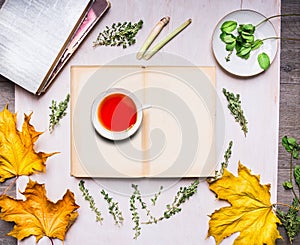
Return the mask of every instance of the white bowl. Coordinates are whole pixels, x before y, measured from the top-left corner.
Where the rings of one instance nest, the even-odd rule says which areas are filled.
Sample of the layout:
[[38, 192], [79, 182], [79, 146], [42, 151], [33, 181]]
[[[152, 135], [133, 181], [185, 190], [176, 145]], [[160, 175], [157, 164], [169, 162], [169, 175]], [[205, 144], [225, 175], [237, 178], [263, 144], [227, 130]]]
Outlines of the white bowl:
[[[138, 130], [141, 124], [143, 116], [143, 114], [142, 109], [143, 111], [142, 105], [138, 98], [131, 92], [127, 90], [119, 88], [113, 88], [103, 92], [96, 97], [93, 103], [91, 111], [91, 119], [94, 127], [97, 132], [102, 136], [110, 140], [123, 140], [130, 137], [131, 136]], [[121, 131], [112, 131], [108, 129], [105, 128], [100, 122], [98, 116], [98, 109], [101, 103], [107, 96], [111, 95], [114, 94], [123, 94], [127, 96], [132, 99], [136, 107], [137, 115], [136, 122], [132, 126], [125, 130]]]

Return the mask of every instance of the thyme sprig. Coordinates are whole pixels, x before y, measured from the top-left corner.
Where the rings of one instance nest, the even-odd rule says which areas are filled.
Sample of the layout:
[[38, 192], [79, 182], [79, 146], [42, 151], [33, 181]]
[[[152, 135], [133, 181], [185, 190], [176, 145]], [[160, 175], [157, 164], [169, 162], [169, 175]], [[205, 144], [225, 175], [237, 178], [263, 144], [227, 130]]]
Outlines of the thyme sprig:
[[51, 110], [51, 114], [48, 116], [50, 117], [49, 128], [50, 133], [52, 133], [54, 129], [59, 123], [62, 118], [67, 114], [66, 109], [67, 111], [69, 101], [70, 99], [70, 94], [67, 94], [66, 98], [62, 101], [57, 104], [57, 101], [53, 100], [51, 106], [48, 108]]
[[238, 94], [234, 95], [236, 94], [229, 92], [224, 88], [223, 89], [223, 93], [225, 96], [228, 102], [228, 106], [227, 106], [231, 113], [234, 117], [237, 123], [238, 122], [240, 124], [241, 128], [244, 133], [245, 136], [245, 138], [248, 131], [248, 127], [247, 126], [248, 122], [245, 117], [244, 113], [241, 107], [240, 95]]
[[155, 193], [153, 198], [150, 199], [152, 203], [153, 206], [155, 206], [158, 198], [160, 196], [163, 189], [163, 186], [160, 186], [160, 188], [158, 192], [159, 193]]
[[89, 202], [90, 206], [90, 208], [96, 215], [96, 222], [98, 222], [102, 223], [103, 219], [101, 212], [99, 211], [97, 207], [95, 207], [95, 203], [94, 198], [90, 195], [88, 190], [84, 185], [85, 182], [82, 179], [79, 183], [79, 188], [82, 193], [82, 195], [85, 199], [85, 200]]
[[166, 209], [161, 217], [157, 218], [153, 217], [150, 216], [149, 220], [145, 222], [142, 223], [144, 224], [150, 224], [157, 223], [162, 220], [171, 218], [173, 216], [178, 213], [182, 210], [181, 205], [184, 203], [197, 192], [197, 190], [199, 183], [199, 179], [195, 179], [189, 186], [185, 187], [180, 187], [175, 196], [172, 203], [166, 205]]
[[286, 213], [282, 211], [279, 209], [276, 210], [277, 217], [279, 218], [281, 222], [283, 227], [284, 227], [289, 238], [290, 244], [292, 244], [294, 239], [298, 234], [300, 229], [300, 216], [298, 215], [300, 206], [299, 201], [297, 198], [294, 198], [292, 204]]
[[95, 47], [104, 45], [105, 46], [123, 46], [121, 47], [126, 48], [129, 46], [133, 45], [136, 41], [135, 37], [138, 32], [142, 27], [143, 25], [143, 21], [141, 20], [138, 22], [133, 24], [130, 22], [123, 22], [113, 23], [111, 27], [106, 26], [105, 30], [100, 33], [99, 34], [97, 38], [93, 43], [94, 48]]
[[179, 213], [182, 209], [181, 210], [181, 205], [187, 201], [191, 197], [196, 193], [197, 193], [197, 189], [199, 184], [199, 179], [195, 179], [188, 187], [180, 187], [179, 191], [176, 194], [172, 203], [173, 204], [170, 204], [166, 205], [167, 209], [164, 213], [163, 216], [164, 219], [168, 219], [170, 218], [177, 213]]
[[112, 198], [112, 197], [109, 196], [108, 193], [107, 194], [103, 188], [100, 193], [101, 193], [109, 206], [109, 213], [112, 215], [115, 222], [115, 224], [119, 226], [123, 224], [124, 219], [119, 207], [118, 202], [114, 202]]
[[230, 141], [227, 149], [225, 152], [224, 156], [224, 160], [221, 164], [221, 167], [219, 171], [216, 170], [214, 179], [216, 179], [223, 176], [224, 172], [224, 170], [228, 167], [230, 156], [231, 158], [232, 151], [233, 141]]
[[141, 234], [140, 217], [138, 211], [138, 209], [136, 205], [137, 196], [141, 194], [140, 193], [137, 185], [132, 184], [132, 188], [134, 188], [134, 191], [130, 198], [130, 209], [132, 217], [132, 221], [133, 221], [135, 225], [133, 229], [135, 232], [133, 239], [137, 239], [140, 234]]

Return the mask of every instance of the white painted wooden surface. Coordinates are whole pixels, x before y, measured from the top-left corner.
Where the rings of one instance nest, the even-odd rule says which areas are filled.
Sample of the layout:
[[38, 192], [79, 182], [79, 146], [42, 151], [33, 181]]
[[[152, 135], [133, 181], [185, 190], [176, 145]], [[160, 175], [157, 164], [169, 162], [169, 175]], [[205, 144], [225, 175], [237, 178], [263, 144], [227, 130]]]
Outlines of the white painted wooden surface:
[[[61, 101], [70, 90], [70, 65], [103, 65], [124, 55], [137, 52], [145, 38], [156, 22], [164, 16], [170, 16], [171, 20], [158, 38], [159, 40], [187, 19], [192, 18], [193, 22], [183, 33], [168, 44], [161, 51], [180, 56], [198, 66], [217, 66], [216, 87], [225, 112], [225, 136], [223, 152], [226, 148], [229, 140], [234, 140], [233, 153], [228, 169], [236, 173], [238, 159], [256, 173], [260, 173], [262, 183], [271, 183], [272, 201], [276, 201], [277, 167], [277, 159], [279, 104], [279, 51], [274, 62], [268, 71], [258, 76], [246, 79], [240, 79], [224, 72], [217, 64], [211, 51], [210, 43], [213, 30], [218, 20], [228, 13], [241, 8], [255, 10], [267, 16], [280, 13], [280, 1], [273, 0], [267, 1], [240, 0], [212, 1], [207, 0], [199, 1], [157, 1], [111, 0], [112, 7], [107, 14], [85, 41], [46, 94], [41, 97], [36, 97], [16, 87], [16, 111], [20, 115], [33, 111], [32, 123], [37, 129], [45, 132], [40, 138], [37, 144], [37, 149], [45, 151], [60, 151], [61, 154], [54, 156], [47, 161], [47, 173], [32, 176], [33, 179], [46, 184], [47, 193], [50, 199], [54, 200], [60, 199], [69, 187], [75, 194], [77, 202], [80, 206], [78, 219], [67, 234], [65, 244], [180, 244], [215, 244], [213, 237], [206, 239], [208, 227], [208, 215], [225, 204], [216, 200], [214, 194], [208, 190], [208, 185], [204, 182], [199, 185], [198, 193], [185, 204], [181, 213], [168, 220], [155, 225], [142, 226], [141, 236], [136, 241], [132, 239], [134, 233], [129, 208], [129, 197], [132, 183], [139, 184], [142, 193], [148, 193], [159, 189], [160, 184], [169, 187], [163, 193], [153, 213], [159, 216], [165, 208], [165, 204], [172, 202], [173, 197], [180, 186], [189, 184], [193, 180], [185, 179], [175, 183], [171, 180], [151, 180], [147, 179], [135, 180], [86, 180], [86, 185], [94, 197], [105, 219], [102, 226], [95, 222], [94, 214], [89, 210], [88, 203], [84, 201], [78, 188], [78, 180], [70, 176], [70, 114], [66, 116], [51, 136], [47, 131], [49, 108], [52, 99]], [[103, 28], [117, 21], [137, 21], [144, 19], [144, 26], [137, 37], [137, 44], [127, 49], [105, 47], [93, 48], [92, 43]], [[246, 139], [226, 107], [227, 104], [222, 94], [223, 87], [233, 92], [241, 94], [243, 108], [249, 123], [249, 132]], [[110, 192], [123, 211], [125, 222], [123, 226], [119, 228], [114, 225], [106, 204], [99, 193], [103, 187], [109, 190], [120, 190]], [[19, 189], [23, 190], [27, 181], [27, 177], [22, 177], [18, 182]], [[32, 237], [19, 244], [35, 244], [35, 238]], [[279, 20], [272, 20], [277, 32], [280, 33]], [[234, 236], [225, 240], [224, 244], [231, 244]], [[45, 238], [38, 244], [49, 244], [49, 240]], [[153, 62], [159, 62], [161, 55], [157, 54]], [[130, 64], [144, 64], [131, 59]], [[150, 196], [144, 196], [146, 201]], [[59, 240], [54, 244], [61, 244]], [[221, 154], [219, 162], [223, 159]]]

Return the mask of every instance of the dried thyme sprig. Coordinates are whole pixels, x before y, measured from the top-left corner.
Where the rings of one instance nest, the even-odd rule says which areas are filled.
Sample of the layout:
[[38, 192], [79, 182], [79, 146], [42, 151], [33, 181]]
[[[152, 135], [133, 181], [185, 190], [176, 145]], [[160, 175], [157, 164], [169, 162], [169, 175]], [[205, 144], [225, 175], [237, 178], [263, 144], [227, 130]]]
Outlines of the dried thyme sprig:
[[137, 185], [132, 184], [132, 186], [134, 189], [134, 191], [130, 198], [130, 210], [132, 215], [132, 219], [135, 225], [133, 229], [135, 231], [135, 235], [134, 235], [133, 239], [137, 239], [138, 237], [141, 233], [140, 219], [139, 214], [137, 210], [138, 210], [136, 206], [136, 202], [137, 196], [139, 193], [137, 190]]
[[[132, 220], [134, 221], [135, 225], [136, 226], [132, 229], [136, 231], [135, 232], [134, 239], [138, 239], [137, 238], [141, 233], [141, 225], [140, 218], [136, 204], [136, 200], [140, 205], [142, 210], [145, 210], [147, 216], [151, 222], [152, 223], [157, 223], [158, 220], [153, 216], [152, 216], [151, 212], [148, 208], [146, 203], [143, 200], [140, 192], [138, 188], [138, 185], [132, 184], [132, 188], [134, 189], [132, 196], [130, 198], [130, 210], [132, 213]], [[160, 189], [161, 192], [162, 188], [162, 186]]]
[[221, 168], [218, 172], [217, 170], [215, 174], [215, 179], [216, 179], [223, 176], [224, 172], [224, 171], [228, 166], [229, 160], [231, 156], [232, 152], [233, 141], [230, 141], [227, 149], [224, 155], [224, 160], [221, 164]]
[[180, 209], [181, 204], [185, 203], [187, 200], [197, 192], [197, 190], [199, 183], [199, 179], [197, 179], [191, 183], [188, 187], [181, 187], [174, 198], [174, 199], [173, 203], [166, 206], [167, 208], [163, 215], [163, 218], [168, 219], [172, 216], [181, 211], [181, 207]]
[[293, 241], [298, 234], [300, 230], [300, 219], [299, 212], [300, 204], [298, 199], [296, 198], [294, 198], [292, 204], [289, 208], [287, 212], [284, 212], [279, 209], [276, 210], [277, 217], [279, 218], [282, 224], [281, 224], [285, 229], [289, 239], [291, 245], [293, 242]]
[[85, 200], [89, 202], [90, 206], [90, 208], [96, 215], [96, 222], [98, 222], [102, 223], [103, 220], [101, 212], [98, 209], [95, 205], [94, 198], [90, 195], [88, 189], [84, 186], [84, 182], [82, 179], [79, 183], [79, 188], [82, 193], [82, 195], [85, 199]]
[[173, 204], [170, 204], [166, 205], [167, 210], [165, 211], [164, 212], [162, 216], [158, 218], [151, 217], [148, 221], [142, 223], [145, 224], [151, 224], [156, 223], [165, 219], [169, 219], [170, 218], [181, 211], [181, 207], [180, 206], [184, 203], [197, 192], [197, 190], [199, 183], [199, 179], [197, 179], [191, 183], [188, 187], [180, 187], [179, 191], [176, 194], [172, 203]]
[[70, 98], [70, 94], [67, 94], [67, 95], [64, 101], [61, 101], [57, 106], [57, 101], [53, 100], [51, 105], [49, 108], [51, 111], [50, 118], [49, 129], [50, 133], [52, 133], [56, 125], [58, 125], [60, 121], [67, 113], [66, 112], [67, 107], [68, 109], [68, 105]]
[[242, 130], [243, 130], [245, 136], [245, 138], [248, 131], [247, 125], [248, 123], [244, 115], [244, 113], [241, 107], [240, 95], [238, 94], [231, 93], [225, 90], [227, 89], [223, 88], [223, 93], [225, 96], [228, 102], [228, 108], [235, 119], [240, 125]]
[[123, 46], [121, 47], [126, 48], [129, 46], [133, 45], [136, 41], [135, 37], [138, 32], [142, 27], [143, 25], [143, 21], [141, 20], [138, 22], [133, 24], [130, 22], [123, 22], [113, 23], [111, 27], [106, 26], [106, 29], [98, 35], [97, 39], [93, 43], [94, 47], [103, 45], [106, 46]]
[[155, 197], [151, 198], [152, 205], [155, 206], [158, 198], [160, 196], [163, 189], [163, 186], [160, 186], [159, 192], [154, 194], [154, 196]]
[[108, 193], [107, 194], [103, 188], [100, 193], [101, 193], [108, 204], [109, 206], [109, 213], [112, 215], [115, 222], [115, 224], [119, 226], [123, 224], [124, 219], [122, 213], [119, 208], [118, 202], [114, 202], [112, 198], [112, 197], [109, 196]]

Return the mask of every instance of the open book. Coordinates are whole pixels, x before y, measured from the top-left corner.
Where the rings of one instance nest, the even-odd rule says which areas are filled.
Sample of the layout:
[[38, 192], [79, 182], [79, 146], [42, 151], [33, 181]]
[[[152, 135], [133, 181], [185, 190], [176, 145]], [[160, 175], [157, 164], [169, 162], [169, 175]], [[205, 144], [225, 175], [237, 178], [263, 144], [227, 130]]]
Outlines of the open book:
[[110, 5], [107, 0], [52, 0], [46, 1], [6, 0], [0, 8], [0, 74], [27, 90], [36, 94], [40, 94], [45, 91], [88, 33], [95, 24], [109, 7]]
[[[216, 102], [215, 85], [215, 67], [197, 67], [151, 66], [147, 67], [135, 66], [71, 66], [71, 175], [78, 177], [103, 177], [126, 178], [149, 177], [201, 177], [214, 175], [216, 163], [215, 140], [215, 107]], [[143, 121], [138, 131], [128, 139], [117, 141], [107, 140], [98, 134], [91, 121], [91, 110], [93, 102], [98, 95], [111, 88], [121, 88], [131, 91], [147, 109], [143, 109]]]

